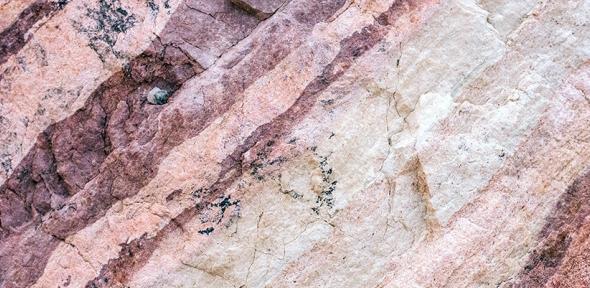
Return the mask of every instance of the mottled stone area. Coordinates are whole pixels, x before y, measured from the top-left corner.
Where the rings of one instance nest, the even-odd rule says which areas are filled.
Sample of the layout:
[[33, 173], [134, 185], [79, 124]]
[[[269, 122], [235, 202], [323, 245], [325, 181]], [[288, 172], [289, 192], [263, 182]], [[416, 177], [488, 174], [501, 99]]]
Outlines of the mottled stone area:
[[0, 0], [0, 288], [34, 287], [335, 287], [590, 287], [590, 0], [495, 0]]
[[273, 15], [281, 5], [287, 2], [286, 0], [232, 0], [232, 3], [252, 14], [256, 15], [259, 19], [263, 20]]

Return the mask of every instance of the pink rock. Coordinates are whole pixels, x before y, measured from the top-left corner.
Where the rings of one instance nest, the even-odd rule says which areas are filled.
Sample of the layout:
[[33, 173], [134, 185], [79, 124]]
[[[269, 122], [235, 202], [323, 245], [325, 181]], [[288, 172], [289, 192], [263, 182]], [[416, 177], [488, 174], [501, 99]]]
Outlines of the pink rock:
[[280, 8], [286, 1], [284, 0], [231, 0], [231, 2], [248, 12], [255, 15], [258, 19], [263, 20], [268, 18]]

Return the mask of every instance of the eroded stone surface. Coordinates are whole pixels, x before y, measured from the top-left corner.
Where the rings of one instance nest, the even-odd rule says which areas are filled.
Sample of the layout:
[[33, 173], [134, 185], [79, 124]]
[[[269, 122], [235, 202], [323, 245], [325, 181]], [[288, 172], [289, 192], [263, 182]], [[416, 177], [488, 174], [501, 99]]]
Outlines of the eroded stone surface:
[[274, 13], [287, 1], [283, 0], [231, 0], [234, 4], [240, 7], [246, 11], [255, 15], [260, 19], [263, 20], [269, 17]]
[[0, 287], [588, 287], [588, 226], [590, 94], [590, 4], [586, 1], [426, 0], [286, 0], [39, 1], [0, 2], [0, 13], [5, 14], [0, 41], [0, 125], [5, 132], [0, 137]]

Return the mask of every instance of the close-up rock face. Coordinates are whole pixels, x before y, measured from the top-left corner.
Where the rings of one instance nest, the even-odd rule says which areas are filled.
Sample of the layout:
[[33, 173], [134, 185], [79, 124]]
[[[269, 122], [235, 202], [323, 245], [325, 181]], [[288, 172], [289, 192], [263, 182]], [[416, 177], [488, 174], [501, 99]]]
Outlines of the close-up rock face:
[[0, 287], [582, 287], [590, 286], [590, 0], [11, 0], [0, 0]]

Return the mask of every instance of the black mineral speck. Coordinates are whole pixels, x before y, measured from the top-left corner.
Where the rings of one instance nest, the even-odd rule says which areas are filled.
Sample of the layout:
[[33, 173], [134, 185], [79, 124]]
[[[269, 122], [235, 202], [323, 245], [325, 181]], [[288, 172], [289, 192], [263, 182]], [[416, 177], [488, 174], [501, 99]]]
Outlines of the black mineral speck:
[[73, 23], [77, 30], [86, 35], [89, 40], [88, 46], [95, 51], [102, 62], [106, 62], [106, 57], [111, 54], [118, 58], [123, 58], [122, 54], [114, 48], [120, 34], [125, 33], [136, 24], [137, 20], [135, 16], [129, 11], [124, 8], [119, 0], [100, 0], [97, 8], [87, 8], [86, 16], [92, 21], [88, 22], [82, 21]]
[[212, 227], [208, 227], [208, 228], [201, 230], [198, 231], [199, 234], [206, 235], [210, 235], [214, 230], [214, 228]]

